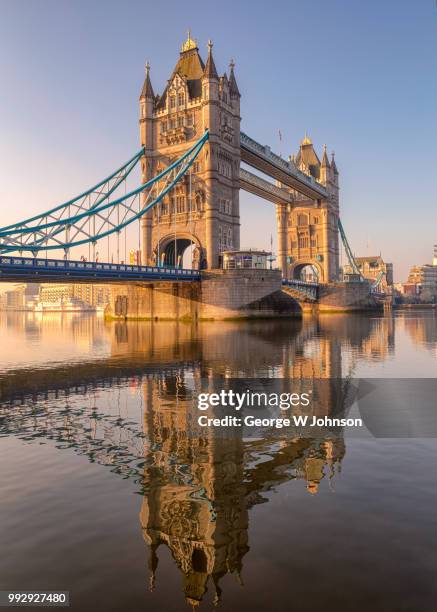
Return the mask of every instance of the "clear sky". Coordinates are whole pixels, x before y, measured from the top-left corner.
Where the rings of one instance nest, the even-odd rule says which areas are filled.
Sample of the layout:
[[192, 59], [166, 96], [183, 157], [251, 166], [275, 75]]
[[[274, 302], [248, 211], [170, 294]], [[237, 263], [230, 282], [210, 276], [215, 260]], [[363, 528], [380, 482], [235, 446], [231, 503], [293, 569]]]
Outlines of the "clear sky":
[[[220, 73], [228, 69], [229, 60], [234, 57], [241, 98], [242, 130], [286, 156], [297, 151], [299, 142], [307, 130], [319, 152], [324, 142], [335, 151], [341, 184], [341, 216], [354, 252], [359, 255], [380, 253], [395, 264], [395, 279], [404, 280], [411, 264], [430, 262], [437, 235], [436, 175], [437, 171], [437, 0], [320, 0], [184, 2], [85, 0], [0, 0], [0, 226], [64, 201], [103, 177], [138, 150], [138, 98], [144, 75], [144, 63], [149, 59], [154, 92], [161, 92], [177, 60], [179, 49], [189, 27], [205, 57], [208, 37], [213, 40], [216, 65]], [[271, 233], [275, 234], [274, 206], [242, 192], [242, 245], [268, 247]], [[280, 128], [283, 140], [277, 141]]]

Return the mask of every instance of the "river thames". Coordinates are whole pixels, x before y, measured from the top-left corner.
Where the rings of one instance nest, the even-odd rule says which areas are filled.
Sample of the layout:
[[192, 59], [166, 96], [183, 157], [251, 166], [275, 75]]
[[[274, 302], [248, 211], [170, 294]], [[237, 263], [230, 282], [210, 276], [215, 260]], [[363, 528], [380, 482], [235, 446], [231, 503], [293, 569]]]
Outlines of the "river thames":
[[210, 428], [196, 429], [191, 410], [197, 381], [211, 379], [327, 379], [329, 396], [338, 400], [344, 382], [353, 379], [435, 378], [437, 374], [437, 316], [431, 310], [398, 310], [391, 315], [329, 315], [314, 319], [250, 322], [198, 323], [107, 322], [93, 315], [0, 313], [0, 522], [1, 528], [0, 589], [69, 591], [72, 610], [180, 611], [194, 609], [227, 611], [313, 611], [432, 612], [437, 600], [437, 488], [436, 484], [437, 440], [432, 437], [382, 437], [339, 430], [319, 436], [296, 436], [285, 428], [249, 437], [237, 432], [224, 436]]

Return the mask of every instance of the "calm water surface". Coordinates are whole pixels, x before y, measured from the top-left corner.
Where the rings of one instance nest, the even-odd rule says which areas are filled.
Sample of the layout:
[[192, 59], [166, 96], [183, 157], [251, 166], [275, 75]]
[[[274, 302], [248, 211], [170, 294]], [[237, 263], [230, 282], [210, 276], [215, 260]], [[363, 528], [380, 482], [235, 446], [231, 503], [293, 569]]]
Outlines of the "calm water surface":
[[193, 425], [191, 396], [199, 380], [210, 377], [239, 378], [437, 377], [437, 320], [433, 311], [398, 311], [392, 316], [328, 316], [315, 320], [248, 323], [205, 323], [197, 325], [165, 323], [107, 323], [93, 316], [0, 314], [0, 589], [70, 590], [72, 610], [180, 611], [193, 609], [233, 611], [433, 611], [437, 609], [437, 439], [378, 439], [338, 433], [319, 439], [293, 437], [284, 430], [258, 439], [218, 435], [209, 429], [200, 433]]

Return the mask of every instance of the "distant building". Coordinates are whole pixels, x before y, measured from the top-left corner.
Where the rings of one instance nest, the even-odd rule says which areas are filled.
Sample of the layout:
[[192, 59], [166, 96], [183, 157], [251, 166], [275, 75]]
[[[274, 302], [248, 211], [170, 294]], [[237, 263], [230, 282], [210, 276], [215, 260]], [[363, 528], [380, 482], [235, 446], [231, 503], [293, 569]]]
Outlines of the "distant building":
[[270, 252], [247, 249], [248, 250], [223, 251], [223, 269], [267, 269], [267, 263], [271, 256]]
[[400, 293], [406, 296], [416, 296], [420, 293], [418, 285], [414, 283], [410, 283], [406, 282], [408, 283], [400, 283]]
[[103, 306], [110, 302], [110, 285], [78, 284], [71, 283], [67, 284], [52, 283], [40, 284], [39, 295], [40, 301], [44, 303], [55, 303], [75, 299], [80, 300], [85, 304], [91, 306]]
[[437, 265], [425, 264], [423, 265], [416, 265], [411, 268], [406, 285], [414, 285], [416, 289], [416, 294], [420, 295], [425, 300], [437, 295]]
[[38, 296], [38, 284], [32, 283], [27, 284], [17, 284], [14, 288], [4, 292], [0, 297], [0, 308], [6, 310], [29, 310], [33, 308], [33, 305]]
[[[376, 280], [381, 277], [381, 283], [382, 287], [391, 287], [393, 284], [393, 263], [386, 263], [380, 255], [379, 256], [357, 257], [355, 259], [357, 265], [363, 277], [371, 282]], [[345, 265], [343, 271], [345, 275], [349, 275], [355, 273], [350, 265]]]

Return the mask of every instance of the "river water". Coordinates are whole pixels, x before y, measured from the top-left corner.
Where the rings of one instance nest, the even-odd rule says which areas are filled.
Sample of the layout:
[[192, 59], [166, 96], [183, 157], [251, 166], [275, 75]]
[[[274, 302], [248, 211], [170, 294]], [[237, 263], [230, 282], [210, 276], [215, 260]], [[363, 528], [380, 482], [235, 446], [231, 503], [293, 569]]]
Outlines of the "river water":
[[330, 315], [316, 319], [236, 323], [108, 323], [94, 316], [5, 313], [0, 314], [0, 589], [69, 591], [72, 610], [173, 612], [193, 609], [233, 611], [432, 611], [437, 609], [437, 440], [433, 438], [378, 438], [339, 431], [321, 438], [297, 437], [283, 431], [247, 438], [243, 435], [220, 436], [210, 428], [199, 434], [192, 422], [192, 394], [198, 380], [249, 378], [335, 379], [362, 378], [434, 378], [437, 374], [437, 319], [433, 310], [407, 310], [388, 315]]

